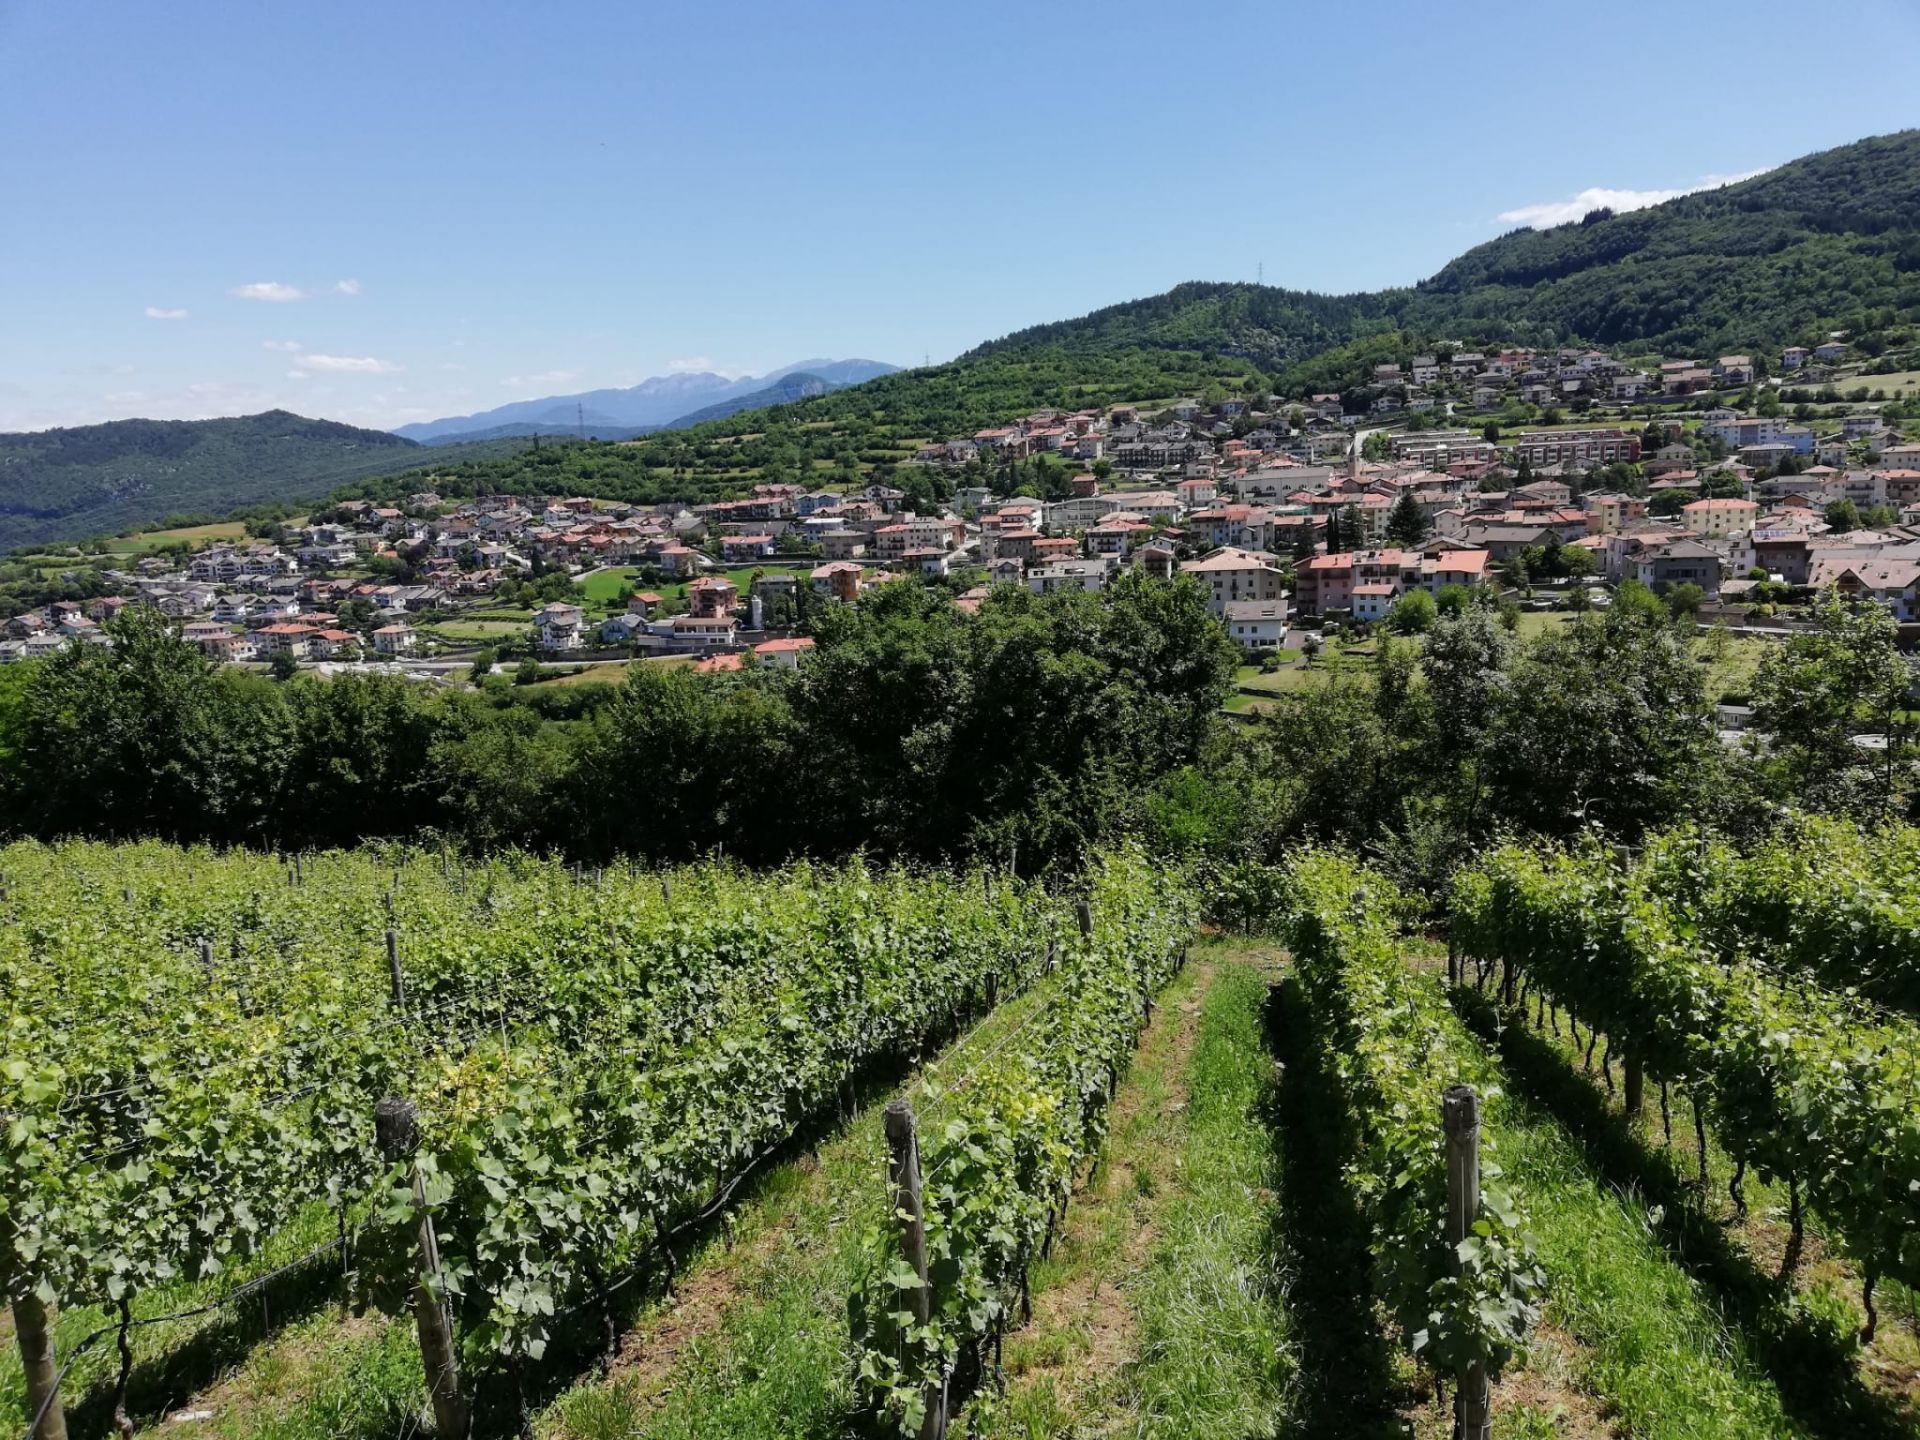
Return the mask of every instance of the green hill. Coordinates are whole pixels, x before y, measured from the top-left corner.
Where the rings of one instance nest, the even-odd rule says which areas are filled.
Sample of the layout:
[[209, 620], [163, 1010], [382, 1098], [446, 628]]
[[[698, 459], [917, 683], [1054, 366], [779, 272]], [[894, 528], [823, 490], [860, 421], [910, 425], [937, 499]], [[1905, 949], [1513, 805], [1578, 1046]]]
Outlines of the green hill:
[[1165, 398], [1219, 384], [1236, 391], [1258, 372], [1293, 395], [1357, 384], [1376, 360], [1404, 357], [1435, 339], [1550, 344], [1582, 341], [1630, 350], [1708, 354], [1774, 347], [1842, 326], [1868, 333], [1920, 319], [1920, 131], [1906, 131], [1806, 157], [1750, 180], [1623, 215], [1601, 213], [1553, 229], [1515, 231], [1468, 251], [1422, 283], [1392, 290], [1337, 296], [1243, 283], [1193, 283], [986, 343], [951, 364], [904, 371], [838, 392], [618, 445], [567, 447], [459, 468], [451, 484], [476, 489], [563, 490], [572, 486], [635, 501], [712, 499], [759, 480], [848, 481], [910, 454], [915, 442], [960, 435], [1031, 408]]
[[256, 504], [314, 499], [361, 477], [415, 468], [430, 454], [436, 464], [475, 454], [506, 453], [518, 444], [431, 451], [395, 435], [271, 410], [258, 415], [200, 421], [127, 420], [41, 432], [0, 434], [0, 550], [96, 535], [183, 515], [218, 515]]
[[[1256, 368], [1243, 358], [1134, 346], [1094, 351], [1047, 346], [895, 373], [826, 395], [621, 442], [550, 443], [508, 456], [450, 465], [435, 450], [435, 490], [454, 497], [486, 493], [584, 493], [641, 504], [708, 501], [732, 496], [757, 482], [848, 484], [910, 457], [919, 444], [972, 431], [1040, 407], [1104, 405], [1128, 400], [1177, 397], [1217, 382], [1232, 390], [1243, 387]], [[353, 493], [368, 498], [389, 498], [413, 484], [413, 476], [365, 481]]]
[[1873, 329], [1920, 313], [1920, 129], [1867, 140], [1800, 159], [1749, 180], [1622, 215], [1599, 211], [1584, 220], [1542, 230], [1521, 229], [1469, 250], [1427, 280], [1402, 288], [1337, 296], [1244, 284], [1187, 283], [1161, 295], [1107, 307], [1077, 319], [1036, 326], [978, 348], [976, 356], [1043, 347], [1157, 346], [1228, 351], [1273, 367], [1297, 362], [1357, 339], [1393, 330], [1434, 337], [1471, 336], [1540, 344], [1582, 342], [1671, 352], [1716, 351], [1787, 344], [1834, 325]]

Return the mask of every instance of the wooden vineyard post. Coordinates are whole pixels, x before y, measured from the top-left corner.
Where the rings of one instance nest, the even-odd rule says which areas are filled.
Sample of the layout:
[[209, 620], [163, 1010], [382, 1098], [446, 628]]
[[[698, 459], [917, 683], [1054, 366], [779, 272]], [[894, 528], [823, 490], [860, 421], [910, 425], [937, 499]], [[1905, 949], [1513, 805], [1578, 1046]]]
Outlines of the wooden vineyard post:
[[1631, 1117], [1637, 1117], [1644, 1112], [1644, 1073], [1642, 1063], [1637, 1056], [1630, 1054], [1624, 1059], [1624, 1110]]
[[[1468, 1237], [1480, 1205], [1479, 1146], [1480, 1100], [1472, 1086], [1454, 1085], [1444, 1091], [1442, 1108], [1447, 1162], [1447, 1241], [1454, 1254], [1453, 1265], [1459, 1266], [1457, 1247]], [[1492, 1440], [1489, 1382], [1485, 1362], [1477, 1360], [1464, 1367], [1456, 1379], [1454, 1436], [1459, 1440]]]
[[12, 1299], [11, 1307], [17, 1343], [24, 1373], [29, 1440], [65, 1440], [68, 1434], [63, 1401], [58, 1389], [58, 1372], [46, 1308], [40, 1298], [30, 1290], [24, 1290]]
[[1090, 937], [1092, 933], [1092, 921], [1089, 901], [1079, 900], [1075, 902], [1076, 919], [1080, 934], [1084, 937]]
[[[445, 1304], [437, 1243], [430, 1215], [426, 1212], [424, 1182], [416, 1169], [413, 1181], [413, 1196], [420, 1215], [418, 1233], [418, 1273], [412, 1297], [420, 1350], [438, 1435], [444, 1440], [468, 1440], [470, 1415], [460, 1389], [458, 1365], [450, 1320]], [[382, 1157], [390, 1164], [411, 1157], [417, 1145], [417, 1113], [412, 1101], [390, 1097], [377, 1102], [375, 1121], [377, 1142]]]
[[385, 944], [390, 976], [392, 1006], [395, 1011], [404, 1014], [405, 1002], [404, 976], [398, 953], [397, 932], [389, 927], [385, 932]]
[[[922, 1194], [922, 1184], [914, 1115], [910, 1103], [903, 1099], [890, 1102], [884, 1113], [884, 1127], [890, 1153], [890, 1177], [895, 1193], [895, 1212], [901, 1226], [903, 1255], [921, 1282], [908, 1297], [915, 1325], [926, 1326], [932, 1318]], [[920, 1440], [943, 1440], [947, 1430], [946, 1386], [943, 1381], [926, 1384]]]

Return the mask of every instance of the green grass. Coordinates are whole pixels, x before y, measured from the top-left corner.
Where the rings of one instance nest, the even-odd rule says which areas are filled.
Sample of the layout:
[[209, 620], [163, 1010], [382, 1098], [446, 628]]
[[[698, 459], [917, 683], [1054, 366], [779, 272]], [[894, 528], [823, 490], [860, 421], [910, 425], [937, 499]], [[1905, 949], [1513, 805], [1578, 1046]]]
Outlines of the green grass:
[[436, 635], [451, 641], [487, 641], [508, 638], [530, 638], [531, 621], [495, 619], [475, 619], [463, 617], [458, 619], [443, 620], [421, 628], [425, 634]]
[[[1662, 1238], [1663, 1211], [1636, 1188], [1611, 1183], [1560, 1119], [1518, 1080], [1489, 1105], [1490, 1156], [1525, 1203], [1541, 1262], [1550, 1276], [1545, 1320], [1578, 1343], [1573, 1366], [1584, 1389], [1603, 1397], [1631, 1434], [1657, 1440], [1667, 1437], [1784, 1437], [1822, 1434], [1792, 1414], [1750, 1337], [1676, 1259]], [[1530, 1038], [1510, 1033], [1510, 1045]]]
[[1710, 629], [1703, 629], [1693, 640], [1693, 653], [1702, 666], [1703, 683], [1709, 700], [1716, 701], [1726, 694], [1744, 696], [1750, 693], [1753, 679], [1763, 658], [1779, 649], [1780, 642], [1749, 636], [1717, 635]]
[[[618, 661], [609, 663], [586, 666], [546, 679], [535, 682], [532, 688], [547, 687], [567, 687], [588, 684], [617, 684], [623, 681], [633, 662], [629, 661]], [[692, 663], [692, 657], [675, 657], [683, 659], [683, 663]], [[655, 663], [670, 663], [663, 661]]]
[[[784, 1440], [845, 1435], [849, 1421], [847, 1381], [851, 1371], [845, 1306], [864, 1256], [863, 1231], [885, 1214], [885, 1153], [881, 1105], [875, 1102], [817, 1151], [817, 1160], [799, 1160], [773, 1171], [735, 1224], [731, 1251], [718, 1237], [688, 1266], [681, 1293], [700, 1293], [719, 1318], [697, 1334], [686, 1336], [670, 1366], [647, 1360], [671, 1316], [662, 1310], [643, 1321], [634, 1335], [638, 1365], [617, 1368], [610, 1379], [584, 1381], [562, 1394], [537, 1420], [536, 1434], [573, 1440], [623, 1440], [636, 1436], [699, 1440]], [[1047, 982], [1008, 1002], [940, 1058], [939, 1070], [956, 1076], [1046, 1000], [1054, 986]], [[915, 1102], [925, 1130], [937, 1116], [937, 1101], [930, 1104], [922, 1076], [899, 1091]]]
[[116, 538], [107, 542], [107, 549], [112, 553], [125, 555], [145, 553], [167, 545], [185, 541], [197, 549], [216, 540], [242, 540], [247, 534], [244, 522], [232, 521], [146, 532]]
[[[1577, 1042], [1564, 1016], [1557, 1036], [1510, 1012], [1499, 1042], [1514, 1085], [1557, 1120], [1581, 1147], [1587, 1163], [1614, 1191], [1639, 1195], [1659, 1241], [1715, 1305], [1774, 1379], [1788, 1408], [1809, 1432], [1890, 1439], [1920, 1433], [1920, 1341], [1913, 1293], [1889, 1281], [1880, 1286], [1882, 1326], [1870, 1352], [1854, 1340], [1863, 1321], [1858, 1270], [1843, 1259], [1817, 1210], [1809, 1211], [1807, 1247], [1789, 1276], [1784, 1261], [1790, 1246], [1787, 1186], [1747, 1174], [1741, 1187], [1747, 1210], [1738, 1214], [1728, 1188], [1735, 1166], [1708, 1129], [1709, 1188], [1703, 1198], [1697, 1184], [1698, 1160], [1690, 1098], [1677, 1090], [1672, 1097], [1671, 1140], [1658, 1116], [1657, 1087], [1649, 1084], [1646, 1113], [1628, 1118], [1596, 1065], [1585, 1071], [1584, 1031]], [[1482, 1031], [1492, 1028], [1494, 1011], [1468, 996], [1463, 1005]]]
[[1494, 1156], [1527, 1205], [1540, 1258], [1551, 1279], [1546, 1318], [1579, 1341], [1582, 1380], [1612, 1403], [1632, 1434], [1659, 1440], [1706, 1436], [1771, 1440], [1808, 1434], [1788, 1418], [1776, 1388], [1712, 1302], [1670, 1258], [1655, 1234], [1646, 1206], [1634, 1194], [1613, 1191], [1590, 1172], [1573, 1141], [1548, 1116], [1516, 1099], [1495, 1107]]
[[612, 604], [617, 598], [623, 586], [634, 585], [638, 588], [637, 577], [640, 573], [638, 567], [619, 567], [594, 573], [580, 582], [583, 593], [588, 601], [603, 604]]
[[486, 606], [463, 611], [459, 615], [459, 623], [478, 621], [495, 621], [510, 622], [516, 626], [531, 626], [534, 613], [533, 608], [497, 606]]
[[[319, 1258], [248, 1299], [204, 1315], [140, 1328], [130, 1333], [135, 1359], [129, 1409], [137, 1420], [146, 1421], [251, 1352], [271, 1325], [311, 1315], [336, 1316], [340, 1281], [340, 1258], [334, 1254]], [[323, 1204], [313, 1204], [268, 1238], [259, 1251], [232, 1264], [224, 1273], [204, 1281], [177, 1280], [139, 1293], [131, 1307], [134, 1318], [155, 1317], [195, 1308], [226, 1295], [248, 1280], [284, 1266], [335, 1238], [337, 1214]], [[74, 1359], [62, 1390], [73, 1432], [104, 1431], [110, 1391], [117, 1364], [110, 1334]], [[56, 1353], [68, 1358], [88, 1335], [115, 1322], [114, 1311], [106, 1306], [72, 1306], [57, 1309], [53, 1326]], [[24, 1382], [17, 1350], [10, 1337], [0, 1353], [0, 1426], [15, 1433], [25, 1429]]]
[[1268, 1255], [1269, 1197], [1275, 1188], [1277, 1159], [1265, 1120], [1272, 1070], [1263, 1044], [1261, 1010], [1267, 994], [1268, 971], [1239, 953], [1197, 947], [1193, 953], [1198, 965], [1219, 954], [1217, 978], [1203, 995], [1196, 1042], [1185, 1072], [1186, 1113], [1152, 1138], [1174, 1157], [1170, 1194], [1157, 1216], [1160, 1231], [1134, 1297], [1140, 1323], [1136, 1358], [1122, 1389], [1129, 1435], [1234, 1439], [1266, 1433], [1278, 1408], [1291, 1358], [1282, 1277]]
[[[1235, 671], [1235, 684], [1242, 689], [1258, 691], [1285, 688], [1285, 683], [1277, 678], [1283, 671], [1265, 671], [1257, 665], [1240, 665]], [[1281, 666], [1289, 666], [1297, 663], [1302, 657], [1302, 652], [1296, 649], [1284, 648], [1275, 652]]]

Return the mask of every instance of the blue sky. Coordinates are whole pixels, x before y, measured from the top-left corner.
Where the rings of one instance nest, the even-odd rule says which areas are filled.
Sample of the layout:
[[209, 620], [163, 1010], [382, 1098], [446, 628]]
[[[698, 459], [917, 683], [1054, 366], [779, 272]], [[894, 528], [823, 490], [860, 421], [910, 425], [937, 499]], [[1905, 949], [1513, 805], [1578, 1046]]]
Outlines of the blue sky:
[[360, 0], [0, 0], [0, 430], [137, 415], [189, 418], [274, 407], [384, 426], [693, 367], [756, 372], [810, 356], [943, 360], [988, 337], [1196, 279], [1246, 278], [1334, 292], [1411, 281], [1514, 223], [1596, 187], [1643, 194], [1679, 190], [1920, 121], [1910, 84], [1875, 81], [1872, 57], [1920, 53], [1920, 9], [1909, 0], [1780, 4], [1402, 5], [948, 3], [634, 3]]

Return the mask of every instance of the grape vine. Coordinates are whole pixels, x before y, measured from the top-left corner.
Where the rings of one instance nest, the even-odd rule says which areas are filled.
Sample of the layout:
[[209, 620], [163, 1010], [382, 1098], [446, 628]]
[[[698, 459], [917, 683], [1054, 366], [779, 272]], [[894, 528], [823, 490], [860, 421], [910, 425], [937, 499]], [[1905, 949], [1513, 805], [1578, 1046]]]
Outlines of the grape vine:
[[1830, 1220], [1866, 1276], [1872, 1330], [1871, 1286], [1879, 1275], [1920, 1282], [1920, 1036], [1910, 1022], [1884, 1020], [1853, 1000], [1762, 967], [1706, 942], [1695, 919], [1652, 883], [1669, 868], [1670, 854], [1630, 872], [1596, 848], [1567, 852], [1508, 844], [1458, 876], [1452, 895], [1454, 935], [1465, 952], [1513, 967], [1547, 996], [1605, 1034], [1657, 1080], [1685, 1083], [1710, 1115], [1721, 1142], [1740, 1164], [1793, 1181]]
[[1152, 997], [1177, 970], [1194, 923], [1193, 897], [1187, 882], [1129, 849], [1106, 857], [1090, 872], [1090, 935], [1070, 934], [1062, 945], [1060, 969], [1042, 1008], [1018, 1035], [1021, 1043], [992, 1056], [971, 1072], [940, 1125], [923, 1137], [926, 1181], [923, 1197], [929, 1272], [929, 1320], [920, 1324], [904, 1297], [921, 1286], [892, 1223], [877, 1225], [866, 1236], [867, 1273], [851, 1300], [858, 1399], [887, 1424], [909, 1434], [920, 1430], [929, 1391], [940, 1392], [983, 1363], [985, 1346], [1011, 1324], [1016, 1307], [1025, 1305], [1027, 1267], [1047, 1246], [1071, 1196], [1075, 1172], [1105, 1137], [1105, 1108], [1145, 1025]]
[[[0, 990], [10, 999], [0, 1034], [0, 1271], [10, 1291], [70, 1305], [120, 1303], [169, 1278], [208, 1279], [315, 1204], [353, 1215], [357, 1275], [377, 1300], [398, 1307], [412, 1282], [416, 1174], [439, 1240], [445, 1287], [468, 1363], [513, 1365], [543, 1353], [557, 1316], [592, 1301], [618, 1274], [664, 1262], [663, 1245], [726, 1182], [845, 1096], [865, 1066], [913, 1059], [968, 1018], [1032, 983], [1073, 916], [1041, 887], [985, 874], [798, 865], [765, 877], [710, 863], [659, 874], [620, 867], [587, 875], [525, 855], [469, 865], [443, 855], [378, 848], [299, 857], [76, 843], [1, 850]], [[388, 1094], [417, 1104], [419, 1149], [391, 1165], [375, 1153], [373, 1109]]]
[[1497, 1069], [1452, 1013], [1433, 980], [1412, 973], [1402, 959], [1399, 922], [1410, 906], [1392, 884], [1336, 852], [1310, 851], [1287, 866], [1283, 927], [1328, 1067], [1363, 1138], [1348, 1175], [1373, 1230], [1376, 1280], [1410, 1351], [1437, 1374], [1450, 1377], [1477, 1360], [1497, 1375], [1537, 1319], [1545, 1278], [1535, 1260], [1518, 1199], [1500, 1182], [1498, 1166], [1482, 1161], [1482, 1209], [1458, 1253], [1446, 1243], [1446, 1162], [1439, 1096], [1449, 1084], [1472, 1083], [1486, 1100], [1498, 1099]]

